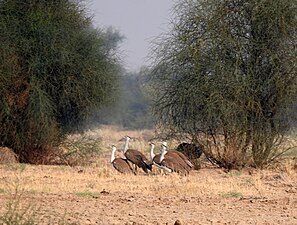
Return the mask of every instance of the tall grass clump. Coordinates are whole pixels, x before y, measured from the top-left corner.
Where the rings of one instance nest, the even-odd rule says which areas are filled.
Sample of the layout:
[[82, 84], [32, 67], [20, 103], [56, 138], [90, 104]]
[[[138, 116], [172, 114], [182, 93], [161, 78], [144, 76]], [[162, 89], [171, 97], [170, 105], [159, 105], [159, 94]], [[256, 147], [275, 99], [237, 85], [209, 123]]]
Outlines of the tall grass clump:
[[21, 162], [38, 163], [48, 161], [39, 158], [47, 157], [54, 151], [52, 147], [60, 144], [65, 139], [65, 134], [78, 127], [83, 120], [96, 108], [108, 103], [112, 98], [111, 92], [117, 87], [118, 71], [117, 45], [122, 38], [118, 33], [112, 29], [102, 30], [93, 28], [91, 17], [87, 13], [82, 1], [54, 0], [45, 1], [31, 0], [18, 1], [9, 0], [0, 2], [0, 125], [1, 129], [0, 136], [0, 145], [14, 149]]
[[100, 154], [102, 149], [101, 146], [101, 142], [98, 138], [94, 138], [85, 134], [78, 134], [76, 135], [72, 134], [74, 135], [69, 135], [61, 144], [59, 147], [60, 154], [58, 155], [58, 159], [53, 163], [58, 164], [62, 164], [72, 166], [85, 166], [95, 162], [94, 159]]
[[0, 216], [0, 224], [3, 225], [36, 225], [40, 222], [38, 222], [38, 218], [36, 214], [36, 210], [33, 205], [23, 199], [27, 198], [25, 196], [26, 192], [24, 188], [20, 186], [18, 179], [16, 180], [18, 181], [11, 183], [7, 183], [7, 187], [3, 192], [3, 193], [8, 195], [8, 200], [6, 204], [5, 205], [5, 210]]
[[[28, 195], [28, 193], [24, 187], [20, 184], [18, 179], [14, 182], [7, 182], [7, 189], [3, 190], [3, 194], [7, 195], [7, 201], [4, 205], [2, 214], [0, 214], [0, 225], [36, 225], [44, 223], [43, 216], [40, 212], [40, 210], [37, 205], [34, 201], [30, 200], [31, 199]], [[66, 222], [66, 212], [57, 218], [54, 218], [55, 222], [51, 217], [50, 212], [47, 212], [50, 214], [46, 215], [48, 224], [60, 224], [58, 225], [75, 224], [73, 223]]]

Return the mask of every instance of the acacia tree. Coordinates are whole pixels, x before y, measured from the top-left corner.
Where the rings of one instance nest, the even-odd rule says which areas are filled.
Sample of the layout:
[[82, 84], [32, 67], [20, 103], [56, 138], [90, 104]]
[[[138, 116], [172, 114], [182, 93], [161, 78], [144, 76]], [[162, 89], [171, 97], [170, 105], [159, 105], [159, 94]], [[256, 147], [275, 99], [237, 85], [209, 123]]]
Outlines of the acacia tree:
[[257, 166], [263, 166], [277, 155], [277, 146], [282, 143], [283, 137], [290, 127], [288, 117], [292, 102], [296, 100], [297, 34], [297, 0], [182, 0], [175, 6], [172, 27], [169, 33], [163, 35], [155, 45], [155, 62], [153, 66], [152, 83], [156, 91], [154, 111], [161, 125], [173, 134], [179, 134], [188, 135], [196, 141], [204, 145], [207, 157], [213, 162], [227, 168], [238, 168], [248, 163]]
[[18, 1], [14, 0], [0, 0], [0, 137], [0, 144], [11, 148], [20, 156], [20, 160], [25, 162], [32, 161], [30, 156], [50, 147], [55, 146], [63, 139], [63, 135], [79, 125], [82, 120], [94, 109], [108, 103], [112, 96], [111, 94], [117, 85], [118, 73], [117, 44], [122, 38], [119, 33], [110, 29], [106, 31], [93, 28], [91, 17], [87, 15], [82, 1], [58, 0], [45, 1], [31, 0]]

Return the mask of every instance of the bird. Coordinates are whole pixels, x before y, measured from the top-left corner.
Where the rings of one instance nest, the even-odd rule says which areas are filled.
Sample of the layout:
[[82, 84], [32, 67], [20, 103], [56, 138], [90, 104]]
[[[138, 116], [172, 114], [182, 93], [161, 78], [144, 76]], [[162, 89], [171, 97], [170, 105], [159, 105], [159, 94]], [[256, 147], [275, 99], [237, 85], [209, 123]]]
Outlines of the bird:
[[166, 146], [162, 144], [162, 148], [161, 152], [160, 161], [162, 166], [166, 167], [174, 172], [176, 172], [180, 174], [188, 175], [190, 170], [189, 166], [187, 164], [178, 154], [170, 153], [171, 149], [170, 151], [167, 151], [167, 146]]
[[155, 145], [154, 143], [150, 143], [151, 148], [150, 151], [151, 160], [152, 164], [165, 171], [171, 173], [172, 171], [172, 170], [168, 168], [163, 166], [162, 164], [161, 166], [161, 162], [160, 160], [161, 154], [159, 154], [155, 155], [154, 152]]
[[198, 159], [202, 155], [204, 147], [200, 143], [197, 147], [197, 145], [193, 143], [189, 143], [183, 142], [177, 146], [176, 150], [183, 153], [190, 159]]
[[184, 143], [180, 143], [176, 148], [176, 149], [178, 152], [182, 152], [185, 156], [187, 156], [190, 161], [193, 162], [194, 166], [192, 169], [196, 169], [197, 170], [201, 168], [201, 165], [198, 160], [201, 156], [204, 150], [204, 146], [202, 144], [198, 143], [190, 143], [182, 142]]
[[156, 154], [154, 152], [155, 144], [151, 142], [151, 143], [148, 144], [151, 146], [150, 153], [151, 160], [153, 164], [159, 165], [160, 163], [160, 158], [161, 154], [154, 155]]
[[129, 136], [125, 136], [125, 142], [123, 151], [126, 158], [129, 161], [133, 164], [135, 165], [134, 171], [135, 173], [137, 169], [136, 169], [137, 167], [142, 168], [145, 173], [147, 173], [152, 170], [152, 165], [143, 153], [135, 149], [128, 149], [128, 144], [131, 139]]
[[129, 164], [127, 160], [128, 159], [119, 158], [115, 158], [115, 154], [116, 150], [117, 150], [115, 145], [112, 145], [112, 150], [111, 157], [110, 161], [114, 168], [119, 172], [125, 174], [129, 174], [133, 173], [132, 167]]
[[[194, 167], [194, 165], [183, 153], [176, 150], [169, 150], [167, 154], [168, 155], [176, 157], [176, 155], [182, 159], [187, 165], [190, 168], [188, 169], [193, 169]], [[167, 150], [167, 141], [166, 143], [165, 141], [161, 143], [162, 148], [166, 148]]]

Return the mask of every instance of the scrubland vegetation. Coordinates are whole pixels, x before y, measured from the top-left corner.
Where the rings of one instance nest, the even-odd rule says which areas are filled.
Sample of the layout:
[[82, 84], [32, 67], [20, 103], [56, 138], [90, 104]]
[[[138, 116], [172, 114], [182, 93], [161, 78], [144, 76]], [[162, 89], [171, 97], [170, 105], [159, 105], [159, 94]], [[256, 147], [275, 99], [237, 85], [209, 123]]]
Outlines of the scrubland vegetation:
[[[113, 28], [102, 29], [93, 27], [92, 18], [82, 1], [45, 1], [29, 0], [21, 1], [0, 1], [0, 218], [0, 224], [135, 224], [173, 224], [177, 220], [190, 224], [296, 224], [297, 142], [296, 125], [297, 49], [296, 0], [235, 0], [216, 0], [178, 1], [172, 12], [171, 30], [163, 34], [155, 41], [152, 56], [155, 60], [151, 66], [133, 74], [122, 67], [117, 45], [123, 40], [123, 35]], [[129, 144], [149, 157], [149, 142], [154, 142], [167, 141], [169, 148], [174, 149], [180, 142], [190, 142], [201, 146], [203, 153], [195, 162], [200, 170], [192, 170], [188, 176], [161, 173], [156, 167], [150, 174], [125, 175], [117, 173], [110, 165], [110, 155], [112, 143], [121, 151], [123, 144], [122, 138], [127, 134], [135, 140]], [[123, 157], [122, 151], [116, 157]]]

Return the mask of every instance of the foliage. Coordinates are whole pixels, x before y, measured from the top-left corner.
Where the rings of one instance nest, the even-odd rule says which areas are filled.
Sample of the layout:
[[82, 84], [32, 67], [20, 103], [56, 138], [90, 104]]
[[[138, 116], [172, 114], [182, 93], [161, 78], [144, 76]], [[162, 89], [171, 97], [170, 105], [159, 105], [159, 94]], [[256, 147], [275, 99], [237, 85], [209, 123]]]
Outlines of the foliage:
[[225, 198], [238, 198], [242, 197], [242, 193], [235, 191], [228, 191], [230, 192], [222, 193], [222, 197]]
[[200, 0], [182, 0], [175, 7], [171, 31], [156, 41], [154, 70], [152, 77], [152, 84], [156, 91], [156, 97], [154, 105], [154, 111], [161, 125], [173, 134], [185, 134], [204, 145], [204, 151], [209, 160], [225, 168], [239, 168], [245, 165], [263, 166], [275, 155], [284, 135], [290, 127], [289, 118], [292, 103], [296, 98], [297, 34], [296, 30], [297, 26], [296, 16], [297, 0]]
[[[32, 198], [29, 202], [29, 196], [26, 195], [27, 193], [23, 186], [21, 186], [17, 179], [16, 183], [7, 183], [8, 189], [6, 190], [0, 189], [7, 194], [8, 201], [4, 207], [5, 210], [1, 213], [0, 218], [0, 225], [36, 225], [41, 223], [42, 219], [42, 215], [40, 215], [40, 210], [33, 203]], [[62, 216], [54, 219], [59, 220], [55, 224], [63, 225], [70, 224], [65, 218], [66, 214]], [[49, 216], [51, 215], [46, 215]]]
[[61, 144], [59, 148], [60, 149], [60, 153], [58, 157], [58, 160], [54, 163], [57, 164], [65, 164], [71, 166], [76, 166], [81, 165], [79, 166], [89, 165], [92, 158], [93, 160], [95, 156], [99, 154], [101, 149], [100, 144], [101, 146], [101, 140], [99, 140], [90, 136], [84, 134], [82, 135], [71, 135], [66, 138]]
[[10, 187], [8, 191], [10, 196], [9, 195], [9, 200], [7, 204], [6, 203], [5, 212], [1, 215], [0, 216], [0, 224], [11, 225], [33, 225], [38, 224], [35, 210], [33, 206], [31, 205], [23, 205], [24, 201], [24, 197], [25, 191], [23, 187], [22, 187], [17, 183], [16, 183], [9, 184], [9, 188]]
[[41, 152], [59, 144], [64, 138], [64, 134], [74, 129], [95, 109], [109, 102], [112, 96], [109, 92], [117, 87], [118, 60], [116, 56], [117, 44], [122, 38], [117, 31], [110, 29], [105, 31], [93, 28], [91, 18], [86, 14], [86, 10], [81, 1], [71, 1], [67, 0], [47, 1], [28, 0], [22, 1], [9, 0], [0, 2], [0, 123], [1, 127], [0, 144], [12, 148], [19, 155], [21, 161], [29, 162], [33, 151]]
[[[20, 212], [16, 211], [19, 204], [20, 203], [9, 203], [7, 207], [8, 208], [7, 211], [4, 215], [0, 216], [0, 224], [7, 225], [34, 225], [39, 223], [33, 218], [35, 216], [30, 214], [33, 213], [35, 213], [29, 208]], [[18, 205], [13, 205], [13, 204], [17, 204]]]
[[100, 197], [100, 193], [98, 192], [94, 192], [86, 191], [84, 192], [79, 192], [75, 193], [77, 196], [82, 197], [94, 198], [98, 198]]

